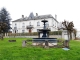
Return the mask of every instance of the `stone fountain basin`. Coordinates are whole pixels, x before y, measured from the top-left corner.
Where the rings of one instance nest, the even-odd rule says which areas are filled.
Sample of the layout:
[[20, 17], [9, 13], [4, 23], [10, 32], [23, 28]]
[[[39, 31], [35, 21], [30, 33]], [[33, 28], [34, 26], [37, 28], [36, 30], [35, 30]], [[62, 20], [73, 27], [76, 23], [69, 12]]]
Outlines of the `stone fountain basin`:
[[37, 45], [40, 44], [45, 45], [45, 41], [48, 41], [48, 45], [51, 46], [57, 45], [57, 38], [33, 38], [32, 43], [33, 41], [33, 45]]

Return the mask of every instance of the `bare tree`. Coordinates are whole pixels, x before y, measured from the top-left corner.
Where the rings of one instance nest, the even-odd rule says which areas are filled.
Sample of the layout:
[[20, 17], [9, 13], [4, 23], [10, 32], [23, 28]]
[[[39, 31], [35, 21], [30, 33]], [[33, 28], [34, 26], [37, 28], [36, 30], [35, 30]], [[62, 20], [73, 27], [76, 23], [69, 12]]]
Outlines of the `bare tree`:
[[64, 20], [64, 22], [62, 22], [62, 23], [65, 28], [63, 29], [66, 29], [68, 34], [68, 39], [69, 37], [70, 34], [70, 41], [72, 38], [72, 33], [74, 29], [74, 27], [73, 29], [74, 25], [73, 22], [69, 22]]
[[65, 30], [67, 30], [68, 38], [69, 39], [64, 41], [64, 46], [68, 48], [69, 48], [69, 40], [73, 39], [72, 38], [72, 33], [74, 29], [73, 30], [74, 25], [73, 22], [69, 22], [64, 20], [65, 21], [61, 23], [63, 24]]

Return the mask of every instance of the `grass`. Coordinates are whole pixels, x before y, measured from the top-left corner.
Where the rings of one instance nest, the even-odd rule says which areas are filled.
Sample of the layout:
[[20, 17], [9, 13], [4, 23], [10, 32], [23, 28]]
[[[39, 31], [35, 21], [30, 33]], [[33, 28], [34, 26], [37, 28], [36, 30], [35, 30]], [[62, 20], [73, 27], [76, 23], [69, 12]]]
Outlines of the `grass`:
[[[80, 60], [80, 41], [76, 41], [74, 40], [70, 41], [70, 50], [68, 51], [66, 51], [61, 48], [50, 48], [48, 49], [37, 47], [32, 46], [28, 47], [26, 46], [24, 49], [22, 46], [22, 40], [28, 40], [25, 38], [5, 38], [4, 40], [0, 40], [0, 60]], [[11, 39], [16, 39], [16, 42], [9, 42], [7, 41]]]

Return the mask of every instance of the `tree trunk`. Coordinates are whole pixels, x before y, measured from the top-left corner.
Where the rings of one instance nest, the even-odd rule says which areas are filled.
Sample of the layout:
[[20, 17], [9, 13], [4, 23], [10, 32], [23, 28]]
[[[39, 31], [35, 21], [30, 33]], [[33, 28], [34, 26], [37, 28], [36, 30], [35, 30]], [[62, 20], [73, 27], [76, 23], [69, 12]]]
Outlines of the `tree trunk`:
[[68, 30], [67, 32], [68, 36], [68, 40], [70, 40], [70, 34]]
[[72, 32], [70, 32], [70, 40], [72, 40]]
[[0, 33], [0, 39], [3, 40], [3, 33]]
[[67, 31], [68, 36], [68, 40], [65, 40], [64, 43], [65, 47], [68, 48], [69, 48], [69, 44], [70, 38], [69, 31]]
[[76, 36], [75, 34], [75, 38], [76, 40]]
[[76, 33], [74, 33], [75, 38], [76, 40]]

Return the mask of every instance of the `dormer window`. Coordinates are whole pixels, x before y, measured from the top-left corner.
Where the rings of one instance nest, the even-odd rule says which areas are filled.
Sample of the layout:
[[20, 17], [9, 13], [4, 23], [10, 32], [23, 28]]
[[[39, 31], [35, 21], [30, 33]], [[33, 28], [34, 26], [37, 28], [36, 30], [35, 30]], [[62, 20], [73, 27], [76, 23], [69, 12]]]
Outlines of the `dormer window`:
[[38, 26], [40, 26], [40, 22], [38, 20], [37, 25]]

